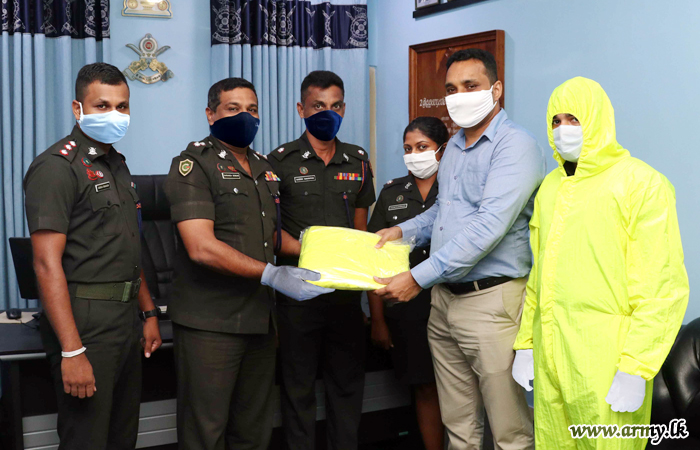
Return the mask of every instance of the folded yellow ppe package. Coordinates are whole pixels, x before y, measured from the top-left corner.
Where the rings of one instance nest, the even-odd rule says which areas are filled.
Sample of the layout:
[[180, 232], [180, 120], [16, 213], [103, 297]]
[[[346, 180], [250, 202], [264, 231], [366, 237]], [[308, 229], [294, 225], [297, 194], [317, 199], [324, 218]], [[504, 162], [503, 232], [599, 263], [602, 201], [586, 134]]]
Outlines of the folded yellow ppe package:
[[385, 286], [374, 281], [373, 277], [390, 277], [409, 270], [409, 260], [410, 246], [399, 241], [386, 243], [381, 249], [374, 248], [380, 238], [377, 234], [341, 227], [313, 226], [305, 230], [302, 239], [299, 267], [321, 273], [321, 280], [309, 282], [318, 286], [343, 290], [359, 290], [363, 291], [379, 289]]

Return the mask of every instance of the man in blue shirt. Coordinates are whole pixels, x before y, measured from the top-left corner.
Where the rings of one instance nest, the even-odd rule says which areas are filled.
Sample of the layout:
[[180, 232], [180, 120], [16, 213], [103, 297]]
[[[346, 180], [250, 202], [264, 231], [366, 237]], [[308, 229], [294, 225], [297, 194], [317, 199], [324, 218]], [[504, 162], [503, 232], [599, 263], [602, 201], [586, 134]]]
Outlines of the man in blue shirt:
[[388, 286], [375, 292], [387, 301], [409, 301], [423, 289], [431, 288], [431, 312], [428, 331], [434, 362], [442, 415], [450, 440], [450, 450], [480, 449], [483, 432], [483, 411], [487, 411], [496, 449], [534, 449], [532, 412], [527, 405], [523, 390], [510, 377], [514, 355], [512, 345], [518, 332], [527, 278], [531, 265], [528, 225], [532, 213], [535, 193], [545, 174], [544, 153], [530, 133], [509, 120], [498, 102], [504, 89], [498, 78], [495, 58], [488, 52], [476, 48], [457, 51], [447, 60], [446, 103], [451, 119], [462, 128], [448, 143], [438, 175], [440, 190], [436, 203], [423, 214], [398, 226], [378, 231], [382, 238], [377, 246], [396, 239], [415, 240], [416, 246], [431, 242], [431, 257], [411, 270], [390, 278], [376, 280]]

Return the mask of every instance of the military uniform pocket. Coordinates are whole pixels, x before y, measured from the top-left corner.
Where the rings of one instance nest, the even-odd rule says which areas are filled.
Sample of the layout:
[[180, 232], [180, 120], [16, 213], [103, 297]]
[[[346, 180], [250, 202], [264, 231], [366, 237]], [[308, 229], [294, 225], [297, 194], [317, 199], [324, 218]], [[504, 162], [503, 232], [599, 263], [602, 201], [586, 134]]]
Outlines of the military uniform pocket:
[[123, 223], [120, 212], [120, 206], [118, 197], [116, 191], [110, 190], [99, 192], [90, 192], [90, 201], [93, 213], [98, 216], [99, 224], [96, 228], [95, 233], [98, 236], [112, 236], [121, 233], [123, 228]]

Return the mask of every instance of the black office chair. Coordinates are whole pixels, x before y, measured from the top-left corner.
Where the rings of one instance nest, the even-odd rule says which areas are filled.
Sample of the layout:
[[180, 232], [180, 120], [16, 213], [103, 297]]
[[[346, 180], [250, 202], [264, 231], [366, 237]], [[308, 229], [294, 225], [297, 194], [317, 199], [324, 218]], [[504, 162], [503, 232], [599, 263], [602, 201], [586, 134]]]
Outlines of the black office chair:
[[132, 177], [142, 205], [142, 225], [143, 231], [141, 239], [142, 247], [142, 264], [149, 289], [157, 305], [162, 306], [167, 305], [167, 300], [172, 286], [173, 272], [177, 241], [174, 228], [170, 218], [170, 207], [162, 187], [167, 175], [140, 175]]
[[664, 440], [657, 446], [648, 445], [646, 449], [663, 450], [695, 450], [700, 449], [700, 317], [686, 325], [681, 329], [671, 350], [661, 369], [655, 378], [652, 405], [652, 412], [651, 423], [668, 425], [673, 419], [685, 419], [689, 437], [685, 439]]

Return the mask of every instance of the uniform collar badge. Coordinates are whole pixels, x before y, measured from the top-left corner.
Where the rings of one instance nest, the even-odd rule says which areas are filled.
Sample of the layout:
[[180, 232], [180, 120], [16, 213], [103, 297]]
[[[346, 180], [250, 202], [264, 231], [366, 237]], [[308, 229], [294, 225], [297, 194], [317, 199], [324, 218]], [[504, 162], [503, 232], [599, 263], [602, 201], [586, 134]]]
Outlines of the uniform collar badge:
[[309, 158], [311, 154], [310, 151], [307, 151], [302, 154], [302, 158], [307, 159]]
[[221, 151], [218, 155], [221, 159], [225, 159], [226, 157], [226, 150], [221, 150]]
[[260, 160], [260, 158], [257, 153], [256, 151], [255, 153], [253, 153], [256, 159], [259, 160]]
[[96, 149], [94, 147], [90, 147], [88, 153], [88, 155], [92, 156], [96, 156], [97, 154]]
[[344, 157], [346, 161], [349, 161], [349, 158], [347, 154], [345, 153], [343, 153], [343, 157]]
[[413, 183], [409, 182], [405, 185], [405, 189], [409, 189], [412, 185], [412, 184]]

